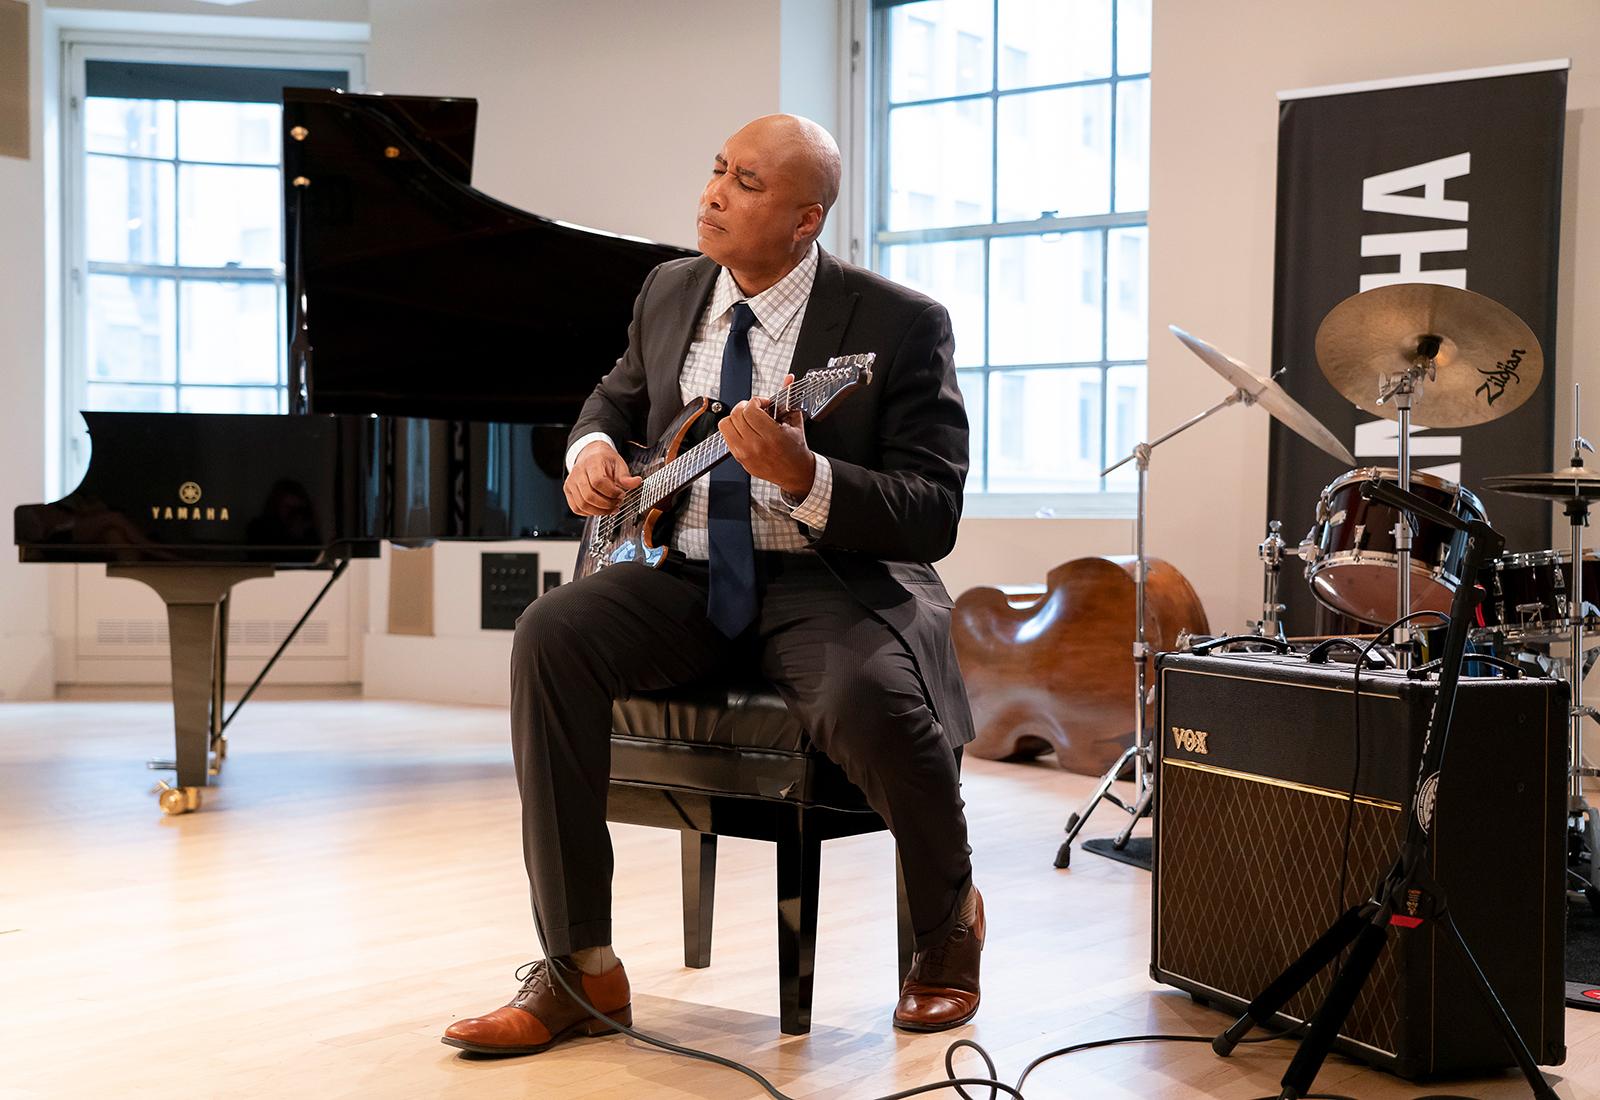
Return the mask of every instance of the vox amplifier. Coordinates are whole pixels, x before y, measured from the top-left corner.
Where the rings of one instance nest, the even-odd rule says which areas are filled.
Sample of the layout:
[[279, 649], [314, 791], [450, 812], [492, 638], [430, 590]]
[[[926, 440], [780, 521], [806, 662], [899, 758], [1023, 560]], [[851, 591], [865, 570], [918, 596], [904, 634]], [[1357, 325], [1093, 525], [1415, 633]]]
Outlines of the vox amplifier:
[[[1387, 671], [1362, 671], [1357, 697], [1350, 665], [1313, 664], [1294, 656], [1165, 654], [1158, 660], [1158, 788], [1155, 816], [1151, 977], [1237, 1013], [1306, 949], [1344, 909], [1367, 898], [1398, 854], [1437, 683]], [[1561, 680], [1462, 677], [1439, 788], [1431, 860], [1457, 925], [1537, 1061], [1552, 1066], [1564, 1061], [1565, 777], [1568, 688]], [[1395, 927], [1333, 1048], [1407, 1078], [1513, 1066], [1452, 944], [1428, 922], [1412, 930]], [[1278, 1022], [1287, 1027], [1315, 1013], [1333, 980], [1330, 966], [1288, 1004]], [[1340, 893], [1348, 813], [1351, 819], [1346, 880]]]

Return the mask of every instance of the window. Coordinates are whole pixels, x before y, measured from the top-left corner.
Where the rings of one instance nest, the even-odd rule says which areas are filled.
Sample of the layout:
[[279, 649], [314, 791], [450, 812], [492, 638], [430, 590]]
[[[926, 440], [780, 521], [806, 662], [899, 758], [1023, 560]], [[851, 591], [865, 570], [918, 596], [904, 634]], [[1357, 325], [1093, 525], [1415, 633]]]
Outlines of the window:
[[926, 292], [947, 306], [954, 325], [958, 374], [972, 425], [972, 468], [966, 489], [990, 514], [1029, 513], [1042, 506], [1100, 511], [1133, 488], [1131, 464], [1104, 479], [1098, 473], [1144, 437], [1146, 404], [1148, 139], [1151, 0], [873, 0], [871, 264], [889, 277]]
[[87, 457], [78, 410], [276, 413], [286, 410], [284, 273], [282, 260], [281, 91], [286, 86], [347, 87], [360, 60], [332, 55], [193, 50], [75, 43], [69, 46], [69, 92], [64, 157], [67, 198], [63, 228], [69, 272], [64, 409], [68, 417], [67, 484], [77, 481]]

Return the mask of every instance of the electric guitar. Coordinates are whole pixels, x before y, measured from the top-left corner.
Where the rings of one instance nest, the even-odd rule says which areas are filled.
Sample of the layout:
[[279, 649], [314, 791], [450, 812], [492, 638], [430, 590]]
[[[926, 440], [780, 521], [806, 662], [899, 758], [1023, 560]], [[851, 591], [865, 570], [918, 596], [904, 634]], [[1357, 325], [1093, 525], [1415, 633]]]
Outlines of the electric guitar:
[[[629, 460], [630, 472], [643, 478], [643, 484], [627, 492], [615, 512], [586, 519], [573, 580], [620, 562], [639, 561], [656, 568], [665, 558], [668, 546], [655, 540], [655, 529], [679, 492], [731, 455], [716, 426], [732, 410], [719, 401], [702, 396], [688, 403], [677, 415], [653, 447], [639, 448]], [[871, 381], [874, 352], [831, 358], [824, 368], [813, 370], [771, 396], [767, 413], [780, 420], [797, 410], [808, 420], [820, 419], [841, 398]]]

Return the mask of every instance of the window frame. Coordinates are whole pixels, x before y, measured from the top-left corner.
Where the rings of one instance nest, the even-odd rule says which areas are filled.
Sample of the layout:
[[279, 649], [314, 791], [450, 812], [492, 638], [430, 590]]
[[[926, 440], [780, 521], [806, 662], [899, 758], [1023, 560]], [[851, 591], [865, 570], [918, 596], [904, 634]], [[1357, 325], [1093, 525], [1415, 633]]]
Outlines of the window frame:
[[[895, 245], [983, 240], [985, 312], [990, 295], [990, 242], [1000, 238], [1089, 230], [1101, 233], [1101, 268], [1102, 357], [1107, 353], [1106, 319], [1109, 313], [1111, 231], [1124, 228], [1145, 228], [1148, 256], [1149, 209], [1067, 217], [1045, 217], [1023, 222], [993, 222], [928, 229], [890, 230], [880, 228], [887, 220], [889, 149], [886, 130], [891, 108], [888, 23], [893, 9], [912, 0], [850, 0], [851, 117], [862, 133], [858, 191], [851, 194], [852, 208], [846, 211], [852, 230], [851, 259], [879, 271], [884, 249]], [[964, 514], [977, 517], [1132, 518], [1136, 505], [1136, 489], [1106, 489], [1084, 492], [1000, 493], [967, 488]], [[1105, 77], [1004, 89], [1000, 88], [998, 31], [992, 31], [994, 56], [990, 87], [985, 91], [931, 97], [917, 104], [989, 100], [996, 121], [1000, 100], [1007, 96], [1066, 88], [1106, 85], [1110, 101], [1111, 134], [1106, 151], [1112, 176], [1110, 204], [1115, 207], [1118, 85], [1153, 79], [1150, 72], [1123, 75], [1118, 68], [1118, 0], [1112, 0], [1111, 72]], [[1148, 374], [1148, 352], [1143, 360], [1102, 359], [1083, 362], [995, 366], [988, 361], [989, 326], [986, 322], [983, 366], [961, 370], [981, 375], [986, 392], [984, 407], [988, 413], [987, 387], [993, 373], [1041, 369], [1088, 368], [1100, 370], [1101, 401], [1098, 450], [1104, 455], [1110, 428], [1107, 406], [1113, 367], [1142, 366]], [[991, 213], [998, 213], [998, 171], [991, 170]], [[999, 134], [992, 132], [990, 157], [998, 157]], [[996, 29], [999, 17], [999, 0], [994, 0]], [[1121, 455], [1105, 455], [1107, 465]]]
[[[238, 38], [191, 35], [153, 35], [64, 28], [61, 33], [59, 159], [61, 336], [60, 341], [60, 455], [62, 484], [73, 485], [83, 476], [89, 457], [87, 436], [81, 414], [87, 402], [88, 288], [85, 121], [87, 65], [91, 61], [123, 61], [180, 65], [322, 69], [342, 69], [350, 74], [350, 91], [365, 87], [366, 55], [360, 45], [351, 41]], [[285, 283], [281, 262], [272, 269], [219, 270], [231, 281]], [[191, 268], [189, 278], [202, 277], [209, 269]]]

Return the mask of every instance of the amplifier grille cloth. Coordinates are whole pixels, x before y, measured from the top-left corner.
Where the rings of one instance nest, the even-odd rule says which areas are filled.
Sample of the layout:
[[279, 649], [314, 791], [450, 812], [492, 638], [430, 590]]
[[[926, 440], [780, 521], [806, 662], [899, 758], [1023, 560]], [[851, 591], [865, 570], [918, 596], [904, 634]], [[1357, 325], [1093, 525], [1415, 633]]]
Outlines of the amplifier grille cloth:
[[[1345, 905], [1335, 906], [1347, 804], [1343, 798], [1168, 763], [1161, 772], [1159, 965], [1172, 973], [1243, 998], [1253, 997], [1295, 960], [1344, 908], [1370, 893], [1378, 875], [1394, 862], [1402, 835], [1400, 811], [1357, 802], [1354, 815]], [[1399, 1043], [1400, 1011], [1395, 938], [1391, 936], [1340, 1034], [1392, 1054]], [[1284, 1008], [1294, 1018], [1307, 1019], [1326, 996], [1335, 971], [1325, 969]], [[1237, 925], [1224, 935], [1223, 921]]]

